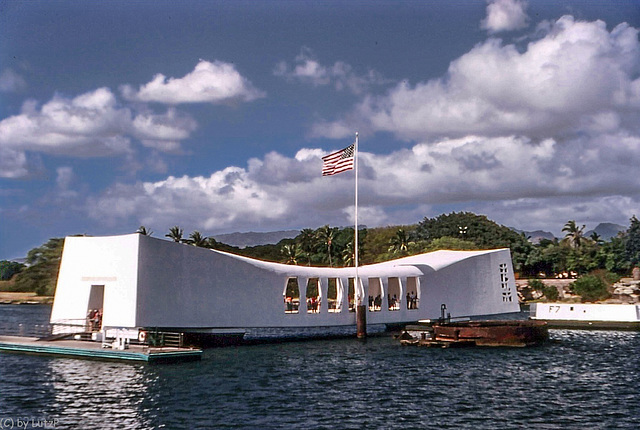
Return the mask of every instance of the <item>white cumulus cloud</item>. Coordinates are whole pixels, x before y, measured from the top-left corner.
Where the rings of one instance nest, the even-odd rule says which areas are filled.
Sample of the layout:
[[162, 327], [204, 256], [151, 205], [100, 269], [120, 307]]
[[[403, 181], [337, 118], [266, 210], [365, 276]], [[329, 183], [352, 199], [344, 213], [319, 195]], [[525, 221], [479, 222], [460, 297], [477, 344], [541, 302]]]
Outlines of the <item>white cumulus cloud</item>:
[[192, 72], [180, 78], [168, 78], [161, 74], [155, 75], [152, 81], [140, 86], [137, 91], [130, 85], [122, 85], [121, 90], [124, 97], [131, 100], [146, 102], [155, 102], [174, 105], [186, 103], [224, 103], [232, 101], [242, 101], [249, 102], [265, 96], [264, 92], [255, 88], [252, 83], [238, 72], [233, 64], [218, 61], [212, 62], [200, 60]]
[[27, 158], [25, 153], [21, 151], [17, 151], [4, 147], [0, 144], [0, 177], [10, 179], [21, 178], [27, 176], [30, 170], [28, 164]]
[[20, 91], [26, 88], [27, 84], [24, 78], [13, 70], [9, 68], [3, 70], [0, 74], [0, 91], [5, 92], [13, 92]]
[[0, 146], [17, 151], [34, 151], [55, 154], [82, 156], [101, 156], [128, 152], [130, 148], [130, 139], [123, 134], [131, 122], [131, 113], [128, 109], [118, 107], [114, 96], [108, 88], [101, 88], [70, 99], [57, 95], [38, 110], [37, 105], [32, 102], [25, 103], [21, 113], [0, 121]]
[[[640, 161], [640, 138], [619, 133], [579, 138], [574, 143], [549, 139], [536, 141], [520, 136], [490, 137], [475, 135], [422, 143], [386, 154], [360, 153], [360, 222], [373, 226], [386, 224], [392, 221], [415, 222], [428, 214], [424, 210], [438, 210], [439, 205], [463, 205], [465, 209], [487, 214], [497, 221], [511, 226], [528, 228], [535, 224], [517, 204], [525, 208], [534, 202], [542, 207], [555, 207], [557, 212], [540, 214], [545, 222], [571, 212], [587, 214], [593, 221], [622, 220], [633, 211], [640, 199], [640, 178], [630, 173]], [[321, 176], [321, 156], [328, 152], [306, 147], [292, 157], [274, 152], [249, 160], [247, 167], [228, 167], [206, 176], [169, 177], [162, 181], [115, 185], [101, 195], [93, 197], [87, 206], [91, 217], [98, 219], [109, 218], [112, 223], [132, 219], [158, 230], [177, 224], [211, 234], [226, 231], [313, 227], [325, 224], [348, 225], [353, 222], [353, 171], [327, 178]], [[599, 204], [612, 199], [617, 203], [606, 211], [590, 208], [575, 212], [580, 205]]]
[[[581, 132], [586, 124], [595, 129], [614, 126], [638, 131], [637, 115], [640, 111], [640, 79], [637, 74], [640, 64], [640, 46], [637, 29], [622, 23], [609, 32], [602, 21], [589, 22], [577, 21], [572, 16], [565, 16], [548, 26], [546, 34], [520, 50], [513, 45], [503, 45], [499, 39], [488, 39], [451, 63], [446, 77], [412, 85], [403, 82], [381, 97], [366, 96], [347, 117], [350, 123], [364, 124], [363, 130], [391, 132], [404, 139], [425, 139], [441, 136], [461, 136], [472, 134], [499, 136], [517, 133], [532, 136], [550, 136], [570, 132]], [[346, 120], [319, 121], [313, 129], [313, 136], [345, 137], [348, 129]]]
[[78, 196], [78, 192], [74, 190], [72, 186], [76, 179], [75, 173], [73, 172], [73, 168], [68, 166], [61, 166], [56, 169], [56, 191], [58, 199], [63, 199], [74, 198]]
[[528, 18], [526, 12], [527, 2], [523, 0], [489, 0], [487, 7], [487, 17], [481, 23], [481, 27], [491, 33], [495, 33], [520, 29], [527, 26]]
[[133, 135], [140, 140], [144, 146], [155, 148], [165, 152], [180, 150], [180, 141], [187, 139], [190, 135], [197, 127], [197, 123], [190, 117], [179, 113], [175, 109], [171, 108], [164, 114], [157, 114], [150, 112], [144, 112], [140, 113], [133, 118], [132, 125]]
[[290, 65], [284, 61], [277, 64], [274, 70], [274, 75], [283, 77], [289, 80], [295, 80], [315, 86], [323, 86], [331, 84], [338, 90], [347, 90], [355, 94], [361, 94], [370, 87], [374, 85], [381, 85], [389, 82], [375, 71], [371, 70], [364, 74], [357, 74], [350, 65], [342, 61], [338, 61], [329, 66], [323, 65], [315, 58], [313, 52], [308, 48], [304, 47], [296, 58], [294, 64]]
[[277, 220], [283, 217], [289, 209], [286, 201], [269, 194], [265, 187], [247, 177], [247, 171], [238, 168], [230, 167], [214, 173], [208, 177], [175, 177], [171, 176], [162, 181], [140, 183], [133, 185], [116, 185], [89, 204], [89, 213], [93, 218], [112, 220], [132, 216], [139, 218], [148, 224], [169, 226], [178, 223], [185, 225], [192, 225], [199, 229], [213, 230], [242, 223], [255, 224], [267, 220]]
[[8, 117], [0, 121], [0, 150], [3, 155], [3, 163], [13, 160], [11, 167], [4, 168], [1, 176], [10, 178], [25, 177], [29, 172], [29, 153], [40, 153], [78, 157], [98, 157], [120, 155], [124, 154], [130, 156], [133, 152], [132, 139], [138, 139], [142, 145], [162, 151], [179, 151], [180, 142], [188, 138], [198, 125], [192, 118], [171, 108], [163, 115], [146, 110], [136, 112], [127, 107], [120, 106], [114, 94], [107, 88], [99, 88], [72, 98], [57, 95], [40, 107], [33, 100], [24, 103], [20, 114]]

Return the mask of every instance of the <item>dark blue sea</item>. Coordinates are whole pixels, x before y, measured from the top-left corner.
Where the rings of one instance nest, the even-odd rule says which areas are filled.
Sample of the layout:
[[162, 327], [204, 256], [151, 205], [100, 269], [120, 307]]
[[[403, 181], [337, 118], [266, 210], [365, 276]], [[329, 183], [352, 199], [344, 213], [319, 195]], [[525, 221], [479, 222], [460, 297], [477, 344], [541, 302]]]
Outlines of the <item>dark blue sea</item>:
[[[402, 346], [390, 336], [376, 336], [363, 341], [348, 339], [287, 342], [209, 349], [200, 362], [164, 365], [147, 365], [91, 361], [0, 353], [0, 428], [119, 429], [470, 429], [640, 429], [640, 332], [552, 330], [550, 344], [533, 348], [437, 349]], [[37, 305], [0, 305], [0, 334], [15, 329], [16, 324], [36, 324], [48, 321], [50, 307]]]

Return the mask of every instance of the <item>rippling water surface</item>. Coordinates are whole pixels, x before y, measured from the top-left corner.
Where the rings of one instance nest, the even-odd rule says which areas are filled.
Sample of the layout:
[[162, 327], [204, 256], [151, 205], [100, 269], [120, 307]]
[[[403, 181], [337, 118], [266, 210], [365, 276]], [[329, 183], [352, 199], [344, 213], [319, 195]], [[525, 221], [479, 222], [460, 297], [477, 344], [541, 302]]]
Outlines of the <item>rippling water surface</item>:
[[[390, 337], [374, 337], [364, 342], [353, 339], [308, 341], [208, 349], [201, 362], [166, 365], [139, 365], [8, 354], [0, 354], [0, 419], [30, 418], [32, 424], [55, 421], [55, 428], [156, 429], [265, 428], [498, 429], [640, 429], [640, 332], [551, 330], [552, 343], [536, 348], [435, 349], [401, 346]], [[32, 324], [47, 321], [50, 308], [43, 306], [22, 306], [0, 305], [0, 333], [18, 319]]]

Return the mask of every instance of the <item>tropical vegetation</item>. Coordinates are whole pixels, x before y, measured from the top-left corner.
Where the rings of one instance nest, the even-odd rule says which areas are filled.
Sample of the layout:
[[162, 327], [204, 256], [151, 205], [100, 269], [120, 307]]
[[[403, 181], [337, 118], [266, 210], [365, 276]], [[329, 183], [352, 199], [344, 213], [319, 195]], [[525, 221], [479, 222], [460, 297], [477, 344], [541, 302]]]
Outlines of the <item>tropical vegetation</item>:
[[29, 251], [26, 259], [26, 263], [13, 277], [4, 289], [10, 291], [22, 291], [35, 292], [39, 295], [52, 295], [55, 289], [64, 240], [59, 238], [52, 238], [42, 245]]
[[26, 266], [21, 263], [12, 261], [2, 260], [0, 263], [0, 281], [7, 281], [11, 279], [14, 275], [22, 271]]
[[[599, 300], [607, 296], [609, 286], [621, 276], [629, 274], [634, 266], [640, 264], [640, 221], [633, 215], [628, 230], [605, 241], [595, 233], [585, 237], [584, 227], [570, 219], [562, 228], [565, 237], [558, 239], [543, 239], [533, 244], [526, 235], [498, 224], [484, 216], [466, 212], [454, 212], [431, 218], [425, 218], [417, 224], [409, 225], [359, 229], [358, 260], [361, 265], [442, 249], [466, 250], [500, 248], [510, 248], [515, 272], [522, 278], [554, 277], [559, 275], [581, 278], [573, 284], [573, 291], [585, 300]], [[240, 248], [222, 243], [195, 230], [185, 237], [183, 228], [175, 225], [164, 236], [173, 241], [199, 247], [221, 250], [260, 259], [291, 264], [315, 266], [353, 266], [355, 262], [354, 227], [333, 227], [326, 225], [316, 229], [305, 228], [294, 238], [282, 240], [276, 244]], [[1, 289], [19, 291], [34, 291], [48, 296], [53, 293], [64, 240], [55, 238], [29, 252], [25, 265], [4, 261], [0, 262], [2, 279], [13, 279], [10, 283], [0, 285]], [[535, 283], [530, 287], [541, 292], [549, 300], [557, 299], [557, 290]], [[154, 232], [141, 225], [137, 233], [150, 235]]]
[[572, 285], [572, 289], [574, 293], [582, 297], [584, 301], [592, 302], [608, 298], [609, 296], [607, 285], [603, 279], [595, 275], [586, 275], [576, 280]]

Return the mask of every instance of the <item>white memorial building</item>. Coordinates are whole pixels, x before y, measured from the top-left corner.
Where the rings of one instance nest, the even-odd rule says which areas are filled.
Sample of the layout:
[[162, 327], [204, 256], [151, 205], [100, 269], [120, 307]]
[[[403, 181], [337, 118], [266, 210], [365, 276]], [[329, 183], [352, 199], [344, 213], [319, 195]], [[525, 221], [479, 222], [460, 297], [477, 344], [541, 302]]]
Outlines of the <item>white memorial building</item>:
[[341, 268], [297, 266], [264, 261], [137, 234], [107, 237], [66, 237], [51, 317], [53, 325], [86, 320], [89, 314], [98, 310], [102, 316], [97, 331], [112, 329], [144, 330], [155, 328], [207, 333], [222, 333], [250, 328], [355, 326], [354, 297], [360, 297], [367, 310], [367, 324], [399, 324], [440, 317], [443, 303], [452, 317], [489, 315], [519, 311], [519, 307], [509, 249], [473, 251], [437, 251], [359, 267], [359, 295], [354, 290], [355, 268]]

